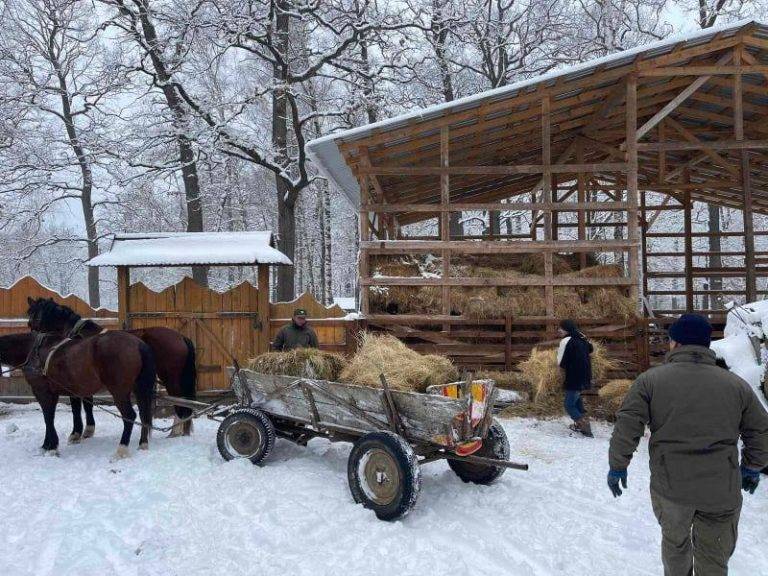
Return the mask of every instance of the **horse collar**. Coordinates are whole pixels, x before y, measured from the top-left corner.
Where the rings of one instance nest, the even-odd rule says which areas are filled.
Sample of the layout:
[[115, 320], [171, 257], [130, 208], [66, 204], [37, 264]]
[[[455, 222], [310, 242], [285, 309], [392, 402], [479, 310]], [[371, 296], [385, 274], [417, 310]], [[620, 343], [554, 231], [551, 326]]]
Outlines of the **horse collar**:
[[81, 317], [77, 321], [73, 327], [68, 334], [68, 338], [74, 338], [78, 336], [80, 331], [83, 327], [86, 324], [87, 320]]

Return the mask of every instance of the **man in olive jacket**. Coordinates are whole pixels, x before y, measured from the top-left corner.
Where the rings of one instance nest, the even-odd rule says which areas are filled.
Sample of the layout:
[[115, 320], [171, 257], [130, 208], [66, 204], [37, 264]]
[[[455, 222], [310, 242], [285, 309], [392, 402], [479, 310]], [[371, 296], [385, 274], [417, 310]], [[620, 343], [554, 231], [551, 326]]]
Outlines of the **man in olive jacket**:
[[[610, 444], [608, 484], [615, 497], [622, 494], [620, 485], [626, 488], [627, 468], [647, 424], [651, 433], [649, 444], [652, 506], [662, 530], [662, 558], [666, 576], [691, 576], [694, 572], [699, 576], [726, 575], [729, 559], [735, 548], [742, 499], [740, 488], [753, 494], [759, 482], [759, 471], [768, 464], [768, 415], [749, 384], [734, 374], [715, 365], [715, 355], [709, 348], [712, 328], [704, 317], [686, 313], [670, 329], [670, 350], [665, 364], [641, 374], [631, 388], [618, 414]], [[738, 447], [739, 436], [743, 443], [740, 467]]]
[[303, 309], [296, 309], [293, 313], [291, 324], [282, 327], [276, 335], [272, 344], [273, 351], [288, 351], [299, 348], [319, 348], [317, 334], [307, 323], [307, 312]]

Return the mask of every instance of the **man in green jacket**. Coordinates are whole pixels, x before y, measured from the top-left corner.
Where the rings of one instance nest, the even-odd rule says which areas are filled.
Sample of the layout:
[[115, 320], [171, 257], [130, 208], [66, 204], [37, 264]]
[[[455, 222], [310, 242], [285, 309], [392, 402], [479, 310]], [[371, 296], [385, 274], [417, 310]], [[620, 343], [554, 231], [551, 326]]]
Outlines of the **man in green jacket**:
[[[662, 558], [666, 576], [691, 576], [716, 576], [726, 575], [728, 562], [735, 548], [742, 499], [740, 488], [752, 494], [758, 486], [761, 469], [768, 465], [768, 414], [749, 385], [734, 374], [715, 365], [715, 355], [709, 348], [712, 328], [703, 316], [685, 314], [670, 327], [670, 351], [664, 365], [653, 368], [640, 375], [631, 388], [618, 414], [610, 444], [608, 484], [615, 497], [627, 486], [627, 468], [647, 425], [650, 430], [649, 450], [651, 475], [651, 498], [653, 509], [662, 530]], [[743, 443], [740, 465], [738, 443], [740, 436]]]
[[317, 334], [307, 323], [307, 314], [305, 309], [296, 309], [293, 313], [291, 324], [284, 326], [278, 331], [272, 344], [272, 349], [276, 351], [289, 351], [298, 348], [319, 348]]

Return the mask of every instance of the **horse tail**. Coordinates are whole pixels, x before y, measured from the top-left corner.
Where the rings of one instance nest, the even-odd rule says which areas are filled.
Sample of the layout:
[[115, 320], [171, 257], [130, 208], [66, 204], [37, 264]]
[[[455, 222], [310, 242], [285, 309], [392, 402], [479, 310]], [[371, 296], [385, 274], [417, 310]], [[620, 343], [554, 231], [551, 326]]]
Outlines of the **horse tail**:
[[140, 342], [139, 346], [139, 350], [141, 361], [141, 367], [135, 383], [135, 388], [134, 390], [140, 410], [143, 406], [151, 411], [151, 406], [154, 396], [156, 377], [156, 366], [154, 356], [150, 347], [145, 342]]
[[156, 368], [154, 356], [150, 347], [145, 343], [142, 340], [139, 345], [139, 350], [141, 361], [141, 367], [135, 383], [134, 393], [136, 397], [140, 418], [142, 425], [147, 427], [146, 433], [142, 430], [142, 440], [139, 442], [145, 442], [151, 431], [153, 411], [153, 405], [156, 377]]
[[[187, 354], [181, 377], [181, 394], [184, 399], [196, 400], [196, 382], [197, 378], [196, 367], [196, 352], [194, 343], [188, 338], [184, 336], [184, 341], [187, 347]], [[176, 413], [181, 418], [185, 418], [191, 415], [192, 412], [190, 408], [176, 407]]]

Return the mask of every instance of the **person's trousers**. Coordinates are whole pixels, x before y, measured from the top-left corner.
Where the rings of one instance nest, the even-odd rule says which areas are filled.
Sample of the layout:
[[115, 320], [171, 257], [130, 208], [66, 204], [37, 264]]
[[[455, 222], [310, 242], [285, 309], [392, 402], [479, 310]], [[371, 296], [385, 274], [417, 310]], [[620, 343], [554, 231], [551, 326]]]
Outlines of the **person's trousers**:
[[675, 503], [651, 490], [651, 499], [654, 513], [662, 529], [662, 558], [665, 576], [724, 576], [728, 574], [728, 562], [735, 549], [741, 505], [734, 509], [712, 512], [703, 512], [694, 507]]
[[565, 393], [565, 397], [564, 406], [567, 413], [574, 421], [578, 421], [584, 416], [586, 411], [583, 402], [580, 391], [566, 390]]

